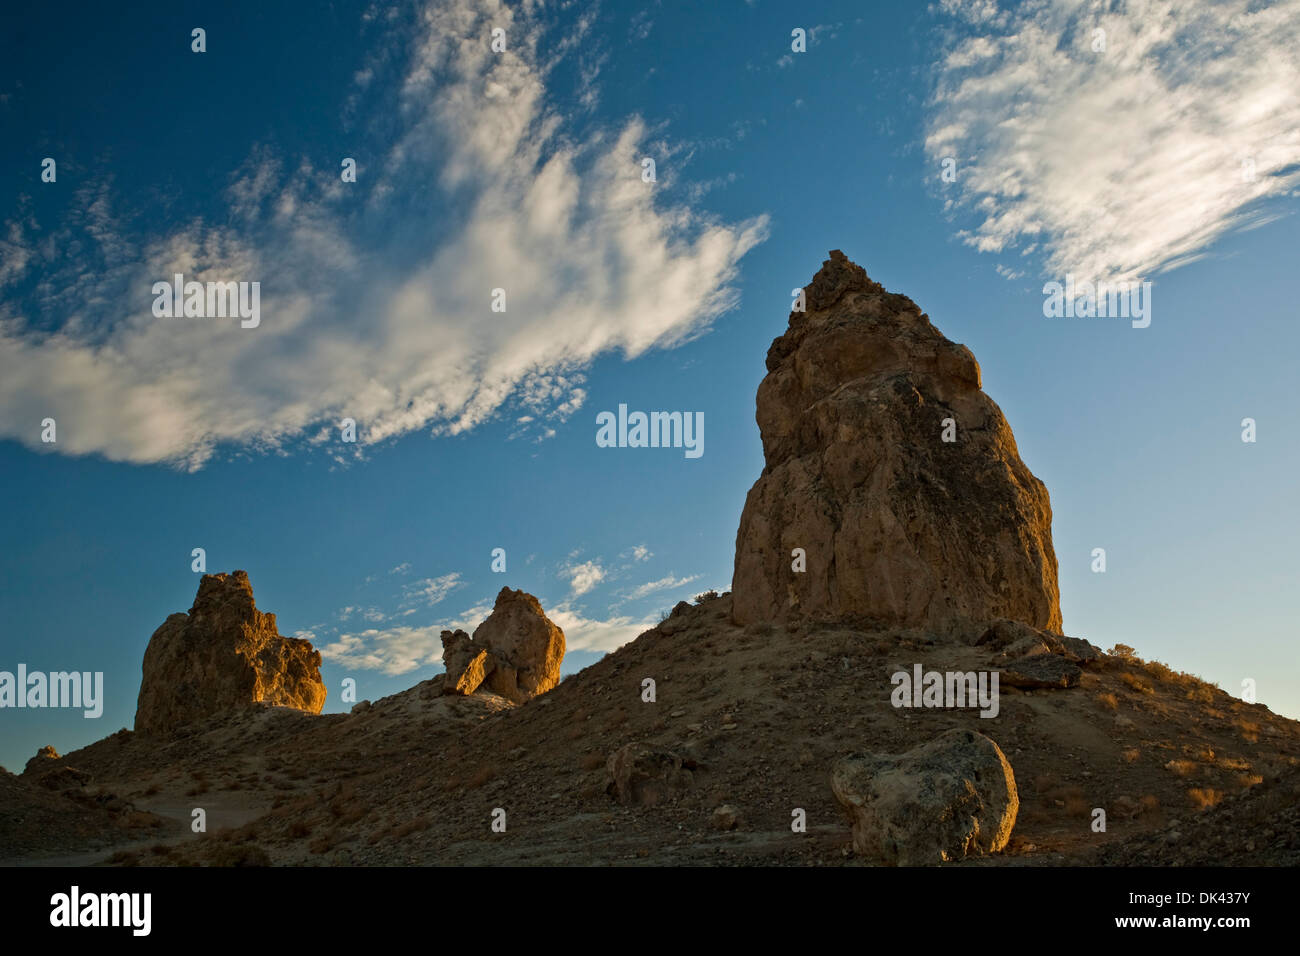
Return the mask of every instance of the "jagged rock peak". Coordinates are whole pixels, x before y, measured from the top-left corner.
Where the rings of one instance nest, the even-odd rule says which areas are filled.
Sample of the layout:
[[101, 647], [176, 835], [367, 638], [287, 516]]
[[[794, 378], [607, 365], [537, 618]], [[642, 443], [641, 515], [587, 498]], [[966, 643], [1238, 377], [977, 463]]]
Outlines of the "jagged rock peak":
[[747, 498], [738, 533], [733, 589], [733, 618], [741, 624], [775, 622], [793, 618], [858, 619], [881, 626], [917, 626], [974, 638], [993, 620], [1008, 619], [1059, 632], [1061, 625], [1056, 559], [1051, 541], [1051, 511], [1047, 490], [1020, 459], [1015, 439], [998, 406], [983, 391], [979, 367], [969, 348], [948, 340], [909, 297], [886, 291], [839, 251], [834, 251], [805, 290], [805, 312], [792, 311], [788, 330], [773, 342], [767, 357], [768, 373], [758, 388], [756, 416], [767, 464]]
[[290, 707], [315, 714], [321, 711], [327, 694], [320, 676], [321, 655], [305, 640], [279, 635], [274, 615], [256, 609], [251, 583], [245, 570], [228, 573], [203, 575], [190, 612], [173, 614], [154, 632], [145, 653], [135, 724], [136, 731], [165, 736], [192, 722], [260, 704]]

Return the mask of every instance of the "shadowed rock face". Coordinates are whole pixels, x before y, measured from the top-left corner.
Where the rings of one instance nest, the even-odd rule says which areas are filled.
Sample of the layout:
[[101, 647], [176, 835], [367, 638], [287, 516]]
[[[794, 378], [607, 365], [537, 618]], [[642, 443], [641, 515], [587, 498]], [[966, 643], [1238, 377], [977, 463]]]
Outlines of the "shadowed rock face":
[[296, 708], [314, 714], [321, 712], [327, 693], [320, 676], [320, 655], [307, 640], [282, 637], [276, 629], [275, 615], [257, 611], [247, 572], [237, 570], [229, 574], [204, 575], [189, 614], [172, 614], [153, 634], [145, 654], [135, 725], [137, 731], [164, 736], [191, 722], [257, 703]]
[[[880, 626], [924, 627], [939, 633], [965, 636], [982, 622], [1007, 618], [1059, 633], [1062, 626], [1048, 491], [1020, 459], [1012, 432], [997, 405], [982, 392], [979, 366], [968, 348], [947, 340], [907, 296], [889, 293], [837, 250], [805, 289], [807, 312], [791, 312], [789, 330], [773, 342], [756, 402], [766, 466], [747, 497], [738, 531], [733, 586], [733, 618], [738, 625], [795, 619], [856, 619]], [[796, 547], [806, 552], [806, 571], [792, 570]], [[947, 418], [955, 425], [955, 442], [942, 441]]]

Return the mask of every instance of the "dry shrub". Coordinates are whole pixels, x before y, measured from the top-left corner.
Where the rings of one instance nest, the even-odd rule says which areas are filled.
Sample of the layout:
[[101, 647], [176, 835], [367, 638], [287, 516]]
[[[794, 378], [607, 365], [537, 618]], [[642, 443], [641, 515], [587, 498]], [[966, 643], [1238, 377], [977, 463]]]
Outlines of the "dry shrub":
[[420, 816], [407, 821], [390, 829], [391, 838], [399, 839], [409, 835], [414, 832], [426, 830], [430, 827], [431, 823], [427, 816]]
[[310, 824], [302, 820], [294, 820], [286, 830], [286, 836], [291, 839], [301, 839], [310, 835], [313, 829]]
[[1097, 695], [1097, 700], [1106, 708], [1113, 711], [1118, 709], [1118, 698], [1112, 693], [1104, 693]]
[[1223, 796], [1222, 792], [1211, 788], [1190, 788], [1187, 793], [1194, 809], [1201, 811], [1211, 808], [1221, 801]]
[[270, 857], [261, 847], [244, 844], [235, 845], [224, 843], [219, 843], [208, 850], [207, 859], [210, 866], [217, 867], [262, 867], [271, 865]]
[[1258, 741], [1260, 730], [1261, 728], [1259, 722], [1249, 721], [1239, 717], [1234, 719], [1233, 724], [1240, 731], [1241, 735], [1247, 742], [1254, 743]]
[[1141, 660], [1137, 656], [1135, 650], [1130, 646], [1123, 644], [1115, 644], [1107, 653], [1111, 656], [1115, 657], [1127, 662], [1135, 662]]
[[1196, 771], [1196, 764], [1191, 761], [1185, 760], [1171, 760], [1165, 764], [1165, 769], [1169, 770], [1179, 776], [1188, 776], [1192, 774]]
[[1120, 675], [1120, 681], [1131, 689], [1140, 693], [1149, 694], [1154, 693], [1153, 688], [1134, 673], [1130, 672], [1126, 672]]
[[1135, 762], [1139, 759], [1141, 752], [1138, 748], [1128, 748], [1122, 752], [1121, 758], [1126, 763], [1131, 764]]
[[1160, 809], [1160, 802], [1157, 796], [1153, 794], [1149, 794], [1142, 797], [1139, 802], [1140, 810], [1141, 814], [1150, 814], [1154, 813]]

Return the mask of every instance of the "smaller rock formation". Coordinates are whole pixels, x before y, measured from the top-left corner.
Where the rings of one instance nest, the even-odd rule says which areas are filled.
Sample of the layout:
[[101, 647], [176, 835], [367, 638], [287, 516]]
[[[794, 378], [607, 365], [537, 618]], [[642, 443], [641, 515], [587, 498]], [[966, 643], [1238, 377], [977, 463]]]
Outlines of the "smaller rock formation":
[[1007, 844], [1018, 813], [1019, 801], [1011, 766], [996, 743], [982, 734], [965, 730], [951, 730], [902, 755], [854, 754], [839, 760], [832, 769], [831, 790], [851, 821], [854, 852], [867, 859], [891, 865], [927, 865], [1000, 851]]
[[203, 576], [190, 612], [173, 614], [154, 632], [145, 653], [134, 729], [162, 737], [198, 720], [261, 704], [289, 707], [315, 714], [321, 712], [327, 693], [320, 676], [321, 656], [308, 641], [279, 635], [274, 614], [260, 612], [254, 604], [252, 587], [245, 570]]
[[446, 673], [444, 680], [444, 693], [466, 695], [474, 693], [496, 666], [496, 662], [485, 649], [479, 647], [467, 633], [462, 630], [450, 631], [445, 629], [441, 634], [443, 657]]
[[538, 600], [530, 594], [506, 587], [498, 593], [492, 614], [474, 631], [473, 642], [488, 652], [496, 663], [484, 680], [490, 690], [519, 704], [555, 687], [560, 682], [560, 669], [566, 647], [563, 631], [546, 616]]
[[1078, 685], [1082, 672], [1079, 666], [1100, 660], [1104, 654], [1087, 640], [1060, 635], [1011, 620], [999, 620], [992, 625], [976, 640], [975, 644], [999, 652], [995, 658], [1000, 668], [1002, 685], [1025, 689], [1065, 689]]
[[1080, 667], [1062, 657], [1052, 654], [1037, 654], [1021, 658], [1003, 667], [1000, 680], [1003, 685], [1025, 689], [1065, 689], [1077, 686], [1081, 678]]
[[493, 613], [476, 629], [472, 638], [466, 632], [445, 630], [441, 633], [445, 671], [444, 693], [468, 695], [482, 687], [515, 703], [522, 703], [551, 689], [559, 683], [565, 644], [564, 632], [547, 617], [537, 599], [523, 591], [503, 588], [497, 597]]
[[642, 743], [631, 743], [610, 754], [607, 760], [607, 770], [610, 780], [605, 790], [623, 805], [653, 806], [692, 786], [697, 765], [694, 761], [667, 749]]
[[42, 773], [54, 767], [56, 761], [61, 760], [60, 756], [52, 745], [47, 745], [40, 748], [34, 756], [28, 760], [23, 771], [23, 775], [34, 775]]

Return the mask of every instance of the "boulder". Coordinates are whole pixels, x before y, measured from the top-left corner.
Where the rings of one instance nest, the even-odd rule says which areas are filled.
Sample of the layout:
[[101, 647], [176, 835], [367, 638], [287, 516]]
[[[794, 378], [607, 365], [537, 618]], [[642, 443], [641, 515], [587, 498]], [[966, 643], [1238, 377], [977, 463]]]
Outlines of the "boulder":
[[725, 831], [730, 831], [738, 828], [742, 820], [741, 812], [733, 805], [725, 804], [714, 809], [711, 818], [711, 823], [714, 828]]
[[554, 688], [560, 682], [560, 670], [565, 650], [564, 632], [546, 616], [538, 600], [525, 592], [505, 587], [498, 593], [492, 614], [474, 631], [472, 643], [489, 654], [493, 660], [483, 682], [489, 690], [516, 703], [521, 703]]
[[1054, 653], [1022, 657], [1002, 667], [1000, 681], [1001, 685], [1027, 689], [1066, 689], [1077, 685], [1081, 677], [1081, 670], [1077, 665]]
[[927, 865], [1000, 851], [1008, 843], [1020, 805], [1012, 769], [1002, 751], [993, 740], [972, 730], [951, 730], [902, 755], [854, 754], [837, 761], [830, 777], [833, 794], [850, 819], [854, 852], [867, 860], [890, 865]]
[[462, 630], [450, 631], [445, 629], [441, 634], [443, 649], [443, 659], [446, 670], [443, 687], [446, 694], [470, 695], [476, 691], [489, 673], [495, 670], [496, 660], [484, 649], [478, 646], [468, 634]]
[[1065, 636], [1060, 636], [1058, 639], [1063, 646], [1066, 659], [1081, 663], [1088, 663], [1100, 660], [1105, 656], [1102, 650], [1084, 639]]
[[[851, 620], [877, 627], [916, 627], [967, 639], [980, 622], [1004, 618], [1057, 632], [1061, 627], [1056, 559], [1051, 538], [1051, 510], [1047, 490], [1021, 460], [1013, 434], [997, 405], [982, 391], [979, 366], [969, 350], [948, 340], [907, 296], [889, 293], [837, 250], [805, 289], [806, 312], [791, 312], [788, 330], [773, 342], [767, 357], [768, 374], [758, 388], [756, 415], [766, 460], [763, 472], [748, 494], [738, 530], [733, 583], [733, 620], [741, 625], [798, 619]], [[803, 549], [806, 571], [793, 569], [793, 549]]]
[[1010, 660], [1042, 653], [1051, 653], [1063, 656], [1066, 660], [1077, 663], [1090, 663], [1101, 659], [1104, 655], [1100, 649], [1083, 639], [1056, 634], [1015, 621], [1003, 620], [992, 623], [975, 641], [976, 645], [999, 651], [1003, 659]]
[[283, 706], [315, 714], [321, 712], [327, 693], [320, 676], [321, 656], [308, 641], [279, 635], [274, 614], [260, 612], [254, 604], [252, 586], [245, 571], [231, 573], [203, 575], [191, 611], [171, 615], [153, 634], [145, 653], [134, 729], [157, 736], [167, 736], [196, 721], [259, 705]]
[[625, 805], [653, 806], [692, 786], [697, 765], [694, 761], [667, 749], [640, 743], [631, 743], [610, 754], [607, 760], [607, 771], [610, 779], [606, 791]]

